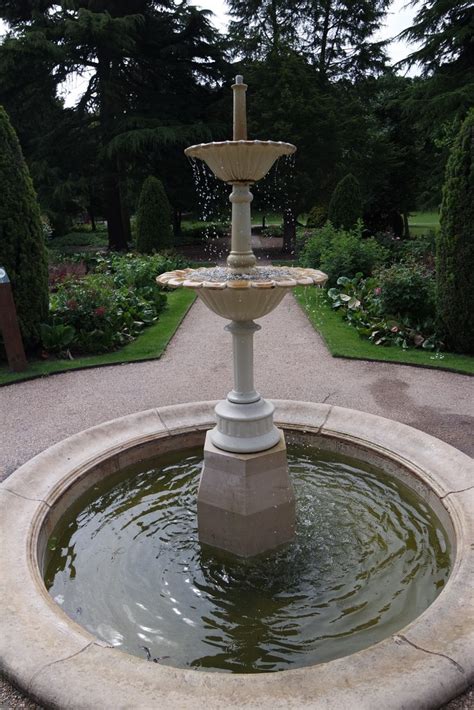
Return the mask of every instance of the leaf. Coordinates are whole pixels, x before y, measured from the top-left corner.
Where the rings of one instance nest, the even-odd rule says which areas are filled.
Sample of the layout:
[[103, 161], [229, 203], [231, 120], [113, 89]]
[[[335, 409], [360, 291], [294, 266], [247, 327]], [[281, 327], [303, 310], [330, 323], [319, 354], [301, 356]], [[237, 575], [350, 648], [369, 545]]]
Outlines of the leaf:
[[349, 302], [351, 300], [351, 296], [347, 294], [343, 293], [341, 293], [340, 296], [341, 301], [345, 302]]
[[352, 281], [347, 277], [343, 276], [340, 276], [337, 280], [337, 285], [339, 285], [343, 286], [348, 284]]

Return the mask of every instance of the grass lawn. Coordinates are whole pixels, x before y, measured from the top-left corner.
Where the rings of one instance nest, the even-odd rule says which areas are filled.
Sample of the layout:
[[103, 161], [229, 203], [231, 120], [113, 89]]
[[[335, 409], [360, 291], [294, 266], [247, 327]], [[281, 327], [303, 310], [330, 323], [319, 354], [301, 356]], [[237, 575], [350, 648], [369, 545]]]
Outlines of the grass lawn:
[[439, 215], [437, 211], [431, 212], [415, 212], [410, 215], [408, 220], [410, 232], [413, 236], [425, 234], [431, 232], [437, 232], [439, 228]]
[[26, 371], [19, 373], [13, 373], [6, 367], [0, 367], [0, 386], [24, 380], [48, 375], [64, 371], [154, 359], [158, 359], [164, 351], [188, 310], [196, 298], [194, 291], [189, 289], [178, 289], [167, 294], [168, 298], [168, 307], [160, 315], [157, 323], [149, 327], [136, 339], [119, 350], [94, 356], [79, 357], [73, 360], [65, 359], [31, 361]]
[[296, 297], [315, 329], [321, 334], [332, 356], [346, 358], [398, 363], [426, 367], [444, 369], [465, 374], [474, 374], [474, 357], [466, 355], [460, 355], [452, 353], [435, 353], [428, 351], [414, 349], [406, 351], [401, 348], [394, 346], [385, 347], [376, 345], [362, 338], [353, 327], [343, 320], [342, 315], [333, 310], [324, 297], [324, 293], [321, 289], [299, 287], [295, 292]]

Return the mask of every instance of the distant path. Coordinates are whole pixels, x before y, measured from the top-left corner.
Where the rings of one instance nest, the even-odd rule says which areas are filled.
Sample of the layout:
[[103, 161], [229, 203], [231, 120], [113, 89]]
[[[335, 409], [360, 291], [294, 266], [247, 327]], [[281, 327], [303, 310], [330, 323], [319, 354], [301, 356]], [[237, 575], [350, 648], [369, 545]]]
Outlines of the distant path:
[[[1, 440], [0, 477], [4, 477], [34, 455], [52, 444], [85, 428], [129, 413], [162, 405], [224, 397], [232, 384], [231, 339], [223, 330], [225, 321], [212, 313], [198, 301], [192, 306], [161, 360], [65, 373], [0, 388], [0, 420]], [[446, 372], [385, 363], [333, 359], [292, 296], [287, 296], [277, 310], [260, 321], [263, 328], [255, 337], [256, 353], [255, 373], [257, 387], [266, 397], [324, 402], [362, 410], [397, 420], [431, 433], [474, 456], [474, 380], [467, 376]]]

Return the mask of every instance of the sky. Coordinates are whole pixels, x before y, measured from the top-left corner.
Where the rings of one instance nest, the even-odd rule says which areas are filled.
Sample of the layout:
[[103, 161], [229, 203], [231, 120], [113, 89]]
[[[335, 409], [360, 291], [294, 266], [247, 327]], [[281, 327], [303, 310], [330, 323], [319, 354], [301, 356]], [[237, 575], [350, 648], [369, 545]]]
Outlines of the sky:
[[[375, 35], [375, 40], [391, 39], [412, 24], [416, 9], [409, 5], [409, 0], [393, 0], [386, 18], [385, 26]], [[213, 22], [219, 30], [227, 30], [228, 16], [226, 12], [226, 4], [224, 0], [198, 0], [194, 3], [190, 4], [195, 4], [202, 8], [211, 10], [214, 14]], [[70, 106], [74, 105], [87, 86], [87, 78], [76, 75], [69, 78], [62, 88], [61, 93], [65, 99], [65, 105]], [[404, 42], [392, 41], [387, 49], [392, 62], [397, 62], [406, 57], [415, 47]], [[0, 36], [5, 30], [5, 26], [0, 20]]]

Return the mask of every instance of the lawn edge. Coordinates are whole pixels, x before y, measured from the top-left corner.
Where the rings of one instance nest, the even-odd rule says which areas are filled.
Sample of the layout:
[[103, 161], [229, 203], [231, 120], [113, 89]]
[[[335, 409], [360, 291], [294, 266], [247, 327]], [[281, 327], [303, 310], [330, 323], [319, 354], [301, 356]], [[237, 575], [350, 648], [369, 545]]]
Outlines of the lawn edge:
[[[422, 369], [440, 370], [470, 377], [474, 377], [474, 373], [447, 365], [441, 363], [437, 365], [432, 365], [416, 362], [405, 362], [397, 360], [391, 360], [379, 358], [375, 356], [359, 356], [348, 353], [335, 353], [329, 343], [326, 336], [325, 329], [316, 326], [311, 319], [307, 311], [299, 298], [298, 293], [294, 293], [293, 295], [296, 302], [308, 320], [313, 329], [319, 334], [323, 341], [325, 346], [332, 357], [339, 359], [345, 359], [356, 360], [364, 362], [378, 362], [384, 364], [414, 367]], [[391, 350], [395, 353], [395, 347]], [[352, 326], [348, 325], [345, 327], [349, 328]]]
[[[5, 387], [23, 382], [49, 377], [70, 372], [76, 372], [81, 370], [94, 369], [124, 365], [139, 362], [146, 362], [160, 359], [180, 326], [185, 317], [196, 300], [196, 295], [194, 294], [194, 298], [190, 298], [189, 302], [181, 312], [177, 314], [177, 318], [170, 332], [169, 336], [163, 343], [160, 350], [156, 356], [132, 357], [106, 362], [86, 364], [75, 366], [63, 367], [59, 366], [57, 370], [41, 373], [28, 373], [28, 371], [17, 373], [8, 372], [4, 373], [15, 377], [6, 381], [2, 381], [2, 373], [0, 373], [0, 388]], [[142, 336], [149, 334], [149, 330], [147, 330], [135, 339], [136, 343]], [[115, 355], [121, 351], [111, 351], [110, 356]], [[156, 326], [160, 325], [158, 320]], [[92, 358], [98, 356], [90, 356]], [[128, 346], [124, 346], [124, 349]]]

